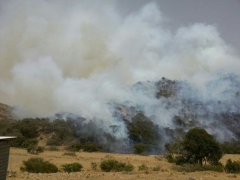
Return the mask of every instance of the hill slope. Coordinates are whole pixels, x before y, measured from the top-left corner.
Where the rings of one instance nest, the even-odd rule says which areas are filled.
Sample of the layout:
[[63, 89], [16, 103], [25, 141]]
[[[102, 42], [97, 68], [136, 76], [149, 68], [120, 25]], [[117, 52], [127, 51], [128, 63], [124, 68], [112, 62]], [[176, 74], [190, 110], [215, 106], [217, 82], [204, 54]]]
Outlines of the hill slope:
[[14, 118], [11, 113], [12, 109], [10, 106], [0, 103], [0, 120], [10, 120], [14, 119]]

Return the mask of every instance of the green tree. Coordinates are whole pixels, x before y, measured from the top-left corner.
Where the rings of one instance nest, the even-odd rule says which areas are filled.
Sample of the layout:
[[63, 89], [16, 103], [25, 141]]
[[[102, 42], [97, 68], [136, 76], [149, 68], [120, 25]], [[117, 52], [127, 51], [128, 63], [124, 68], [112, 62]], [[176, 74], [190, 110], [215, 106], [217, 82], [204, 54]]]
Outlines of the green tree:
[[213, 136], [207, 133], [204, 129], [198, 128], [194, 128], [190, 130], [189, 130], [182, 142], [183, 148], [182, 154], [180, 158], [181, 159], [185, 159], [185, 162], [196, 163], [202, 165], [204, 161], [206, 165], [206, 161], [207, 162], [212, 165], [216, 165], [219, 161], [222, 156], [222, 152], [220, 146], [217, 141], [213, 138]]
[[148, 147], [147, 145], [143, 144], [136, 144], [132, 147], [134, 147], [134, 153], [137, 154], [144, 154], [146, 151]]
[[151, 144], [156, 144], [159, 139], [158, 131], [158, 127], [148, 118], [143, 114], [142, 113], [138, 113], [137, 115], [132, 118], [132, 123], [131, 121], [128, 125], [129, 136], [131, 140], [133, 140], [134, 143]]

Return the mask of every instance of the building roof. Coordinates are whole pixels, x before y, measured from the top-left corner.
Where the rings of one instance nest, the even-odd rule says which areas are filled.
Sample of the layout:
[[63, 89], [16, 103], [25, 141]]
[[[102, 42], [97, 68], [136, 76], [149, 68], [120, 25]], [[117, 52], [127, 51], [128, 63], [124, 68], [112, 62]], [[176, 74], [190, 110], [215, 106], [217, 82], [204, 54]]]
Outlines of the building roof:
[[0, 141], [5, 140], [11, 140], [17, 138], [14, 136], [0, 136]]

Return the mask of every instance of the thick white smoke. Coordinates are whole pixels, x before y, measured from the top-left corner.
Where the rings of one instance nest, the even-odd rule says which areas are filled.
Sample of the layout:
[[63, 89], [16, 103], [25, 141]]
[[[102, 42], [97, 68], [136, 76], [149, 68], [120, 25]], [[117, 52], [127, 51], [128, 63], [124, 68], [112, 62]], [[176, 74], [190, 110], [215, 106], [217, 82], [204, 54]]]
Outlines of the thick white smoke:
[[[130, 86], [139, 81], [157, 81], [163, 76], [171, 79], [186, 80], [192, 83], [205, 99], [212, 98], [219, 99], [218, 93], [210, 96], [205, 86], [210, 80], [216, 79], [219, 74], [231, 73], [239, 74], [240, 62], [231, 49], [221, 38], [215, 26], [198, 23], [179, 28], [175, 33], [165, 28], [163, 15], [155, 3], [148, 4], [138, 11], [123, 17], [118, 13], [115, 1], [90, 1], [84, 0], [76, 1], [52, 0], [8, 0], [0, 2], [0, 102], [16, 107], [15, 114], [19, 117], [48, 117], [60, 112], [67, 112], [76, 114], [89, 119], [96, 119], [103, 122], [106, 127], [112, 124], [121, 124], [112, 117], [112, 104], [123, 104], [127, 102], [134, 106], [138, 106], [148, 115], [162, 116], [156, 124], [169, 124], [175, 109], [164, 114], [164, 108], [160, 106], [160, 101], [155, 98], [156, 89], [150, 85], [143, 91], [136, 88], [131, 89]], [[157, 106], [157, 109], [151, 108]]]

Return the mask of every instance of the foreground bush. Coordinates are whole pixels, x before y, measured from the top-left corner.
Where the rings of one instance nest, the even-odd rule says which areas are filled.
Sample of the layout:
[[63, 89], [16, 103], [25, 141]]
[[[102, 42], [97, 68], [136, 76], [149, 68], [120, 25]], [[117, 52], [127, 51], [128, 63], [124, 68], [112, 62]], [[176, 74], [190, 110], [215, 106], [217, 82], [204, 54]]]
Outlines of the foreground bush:
[[147, 145], [143, 144], [135, 144], [134, 147], [134, 153], [137, 154], [144, 154], [146, 151], [148, 147]]
[[45, 148], [41, 146], [30, 145], [27, 149], [27, 152], [31, 154], [36, 154], [36, 155], [40, 153], [44, 152], [44, 150]]
[[100, 151], [100, 150], [97, 145], [91, 142], [87, 142], [82, 146], [84, 147], [82, 147], [84, 152], [95, 152]]
[[140, 171], [147, 170], [149, 169], [147, 165], [143, 164], [140, 166], [138, 166], [138, 170]]
[[56, 146], [51, 146], [47, 149], [50, 151], [59, 151], [59, 148]]
[[167, 153], [165, 156], [165, 157], [169, 163], [176, 163], [176, 159], [171, 153]]
[[225, 168], [224, 168], [226, 173], [240, 173], [240, 161], [233, 161], [230, 159], [228, 159], [226, 163]]
[[78, 151], [82, 148], [82, 144], [78, 142], [77, 143], [73, 143], [68, 146], [67, 149], [71, 151]]
[[77, 163], [63, 164], [62, 166], [62, 170], [63, 168], [64, 172], [69, 172], [67, 173], [74, 172], [80, 172], [83, 167], [81, 164], [76, 162]]
[[120, 162], [116, 161], [118, 160], [111, 159], [107, 159], [109, 160], [105, 160], [101, 162], [100, 166], [101, 170], [107, 172], [114, 171], [118, 172], [123, 171], [132, 171], [134, 169], [133, 165]]
[[29, 160], [25, 161], [23, 161], [23, 166], [20, 167], [21, 172], [22, 171], [25, 171], [33, 173], [54, 173], [58, 172], [58, 170], [57, 166], [47, 161], [45, 161], [41, 158], [30, 158]]
[[67, 156], [76, 156], [76, 153], [74, 152], [66, 152], [62, 155]]

